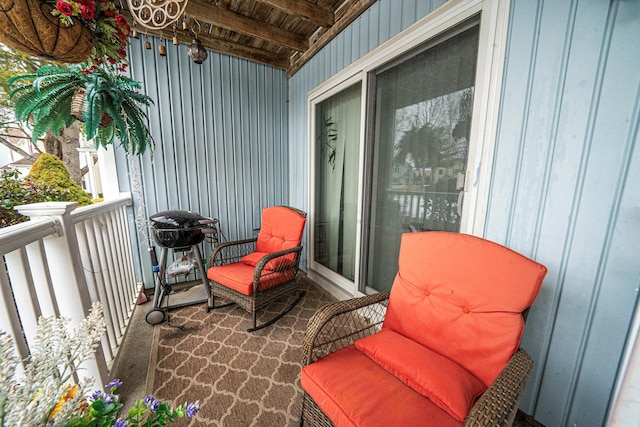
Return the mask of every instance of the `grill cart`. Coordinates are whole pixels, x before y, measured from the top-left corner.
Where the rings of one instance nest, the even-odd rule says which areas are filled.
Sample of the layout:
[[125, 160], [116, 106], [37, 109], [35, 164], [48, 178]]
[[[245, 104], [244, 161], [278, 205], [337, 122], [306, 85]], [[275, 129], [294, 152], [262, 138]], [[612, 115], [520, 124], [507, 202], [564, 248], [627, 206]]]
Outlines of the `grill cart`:
[[[200, 272], [201, 280], [207, 296], [206, 300], [208, 307], [212, 306], [211, 293], [200, 251], [199, 245], [209, 234], [216, 243], [218, 232], [216, 226], [219, 220], [204, 217], [197, 213], [191, 211], [175, 210], [168, 210], [150, 216], [151, 227], [155, 241], [162, 248], [160, 258], [156, 264], [154, 255], [154, 269], [156, 276], [153, 308], [147, 313], [146, 318], [147, 323], [154, 325], [161, 323], [167, 318], [167, 309], [203, 302], [203, 300], [169, 306], [169, 296], [172, 291], [172, 285], [169, 281], [171, 271], [167, 269], [168, 250], [186, 253], [175, 270], [187, 272], [196, 267]], [[176, 267], [172, 265], [168, 267]]]

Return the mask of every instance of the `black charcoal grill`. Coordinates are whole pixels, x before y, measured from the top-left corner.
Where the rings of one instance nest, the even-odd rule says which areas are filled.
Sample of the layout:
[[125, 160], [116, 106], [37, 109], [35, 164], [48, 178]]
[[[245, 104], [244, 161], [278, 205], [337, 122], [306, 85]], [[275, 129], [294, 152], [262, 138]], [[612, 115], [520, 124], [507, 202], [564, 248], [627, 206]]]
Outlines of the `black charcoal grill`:
[[[207, 295], [207, 302], [209, 307], [213, 305], [210, 288], [200, 252], [199, 245], [205, 238], [208, 233], [217, 233], [216, 225], [218, 220], [204, 217], [197, 213], [191, 211], [177, 210], [169, 210], [157, 213], [149, 217], [155, 241], [162, 249], [160, 259], [154, 267], [154, 271], [157, 273], [154, 297], [154, 308], [146, 315], [146, 321], [152, 325], [159, 324], [165, 320], [168, 309], [178, 307], [183, 305], [169, 306], [169, 295], [172, 289], [166, 278], [166, 265], [169, 249], [176, 251], [192, 251]], [[162, 308], [163, 298], [167, 304]], [[195, 301], [191, 304], [205, 301]]]
[[180, 248], [189, 247], [199, 244], [204, 240], [205, 236], [202, 230], [210, 226], [213, 220], [211, 220], [191, 211], [175, 210], [170, 210], [157, 213], [149, 217], [156, 242], [163, 248]]

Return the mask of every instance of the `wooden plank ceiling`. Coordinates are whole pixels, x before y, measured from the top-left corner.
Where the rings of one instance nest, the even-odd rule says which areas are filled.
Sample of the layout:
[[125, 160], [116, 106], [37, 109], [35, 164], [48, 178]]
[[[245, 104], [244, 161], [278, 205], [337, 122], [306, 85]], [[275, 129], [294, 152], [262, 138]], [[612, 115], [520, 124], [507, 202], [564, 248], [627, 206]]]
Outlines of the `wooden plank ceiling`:
[[[181, 20], [175, 29], [179, 43], [192, 43], [195, 29], [198, 33], [198, 37], [207, 49], [243, 58], [286, 70], [288, 77], [292, 75], [317, 52], [377, 0], [189, 0], [185, 12], [189, 29], [184, 30]], [[138, 32], [162, 37], [170, 41], [174, 35], [174, 28], [170, 26], [161, 31], [147, 30], [137, 25]], [[128, 17], [132, 23], [134, 19], [128, 13]]]

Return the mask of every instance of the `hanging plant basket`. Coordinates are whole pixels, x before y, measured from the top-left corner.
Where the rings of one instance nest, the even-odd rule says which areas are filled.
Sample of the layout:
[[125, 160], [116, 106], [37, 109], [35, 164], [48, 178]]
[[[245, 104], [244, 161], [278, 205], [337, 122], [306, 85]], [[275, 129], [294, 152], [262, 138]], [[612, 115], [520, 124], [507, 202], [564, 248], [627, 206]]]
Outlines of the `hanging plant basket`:
[[93, 36], [89, 29], [78, 21], [68, 27], [64, 26], [58, 17], [52, 15], [53, 6], [41, 0], [0, 0], [0, 41], [11, 48], [33, 56], [63, 63], [77, 63], [85, 61], [91, 54]]
[[[75, 118], [81, 122], [83, 122], [83, 109], [86, 92], [84, 87], [79, 87], [75, 92], [72, 98], [71, 103], [71, 115]], [[99, 128], [105, 128], [111, 124], [113, 120], [109, 114], [102, 112], [101, 117]]]

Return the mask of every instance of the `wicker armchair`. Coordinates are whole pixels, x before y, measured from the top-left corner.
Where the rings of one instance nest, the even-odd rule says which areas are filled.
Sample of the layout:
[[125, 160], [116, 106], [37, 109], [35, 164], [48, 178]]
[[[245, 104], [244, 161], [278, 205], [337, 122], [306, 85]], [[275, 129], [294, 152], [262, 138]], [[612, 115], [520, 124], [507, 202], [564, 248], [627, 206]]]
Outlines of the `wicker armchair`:
[[[207, 274], [211, 284], [211, 290], [213, 297], [212, 310], [236, 304], [252, 314], [253, 325], [247, 332], [256, 331], [272, 324], [291, 310], [304, 297], [304, 292], [298, 289], [296, 279], [302, 247], [300, 244], [307, 214], [293, 207], [279, 206], [264, 209], [261, 229], [257, 238], [248, 239], [224, 243], [216, 247], [210, 256]], [[257, 311], [288, 295], [296, 297], [283, 311], [264, 323], [257, 325]], [[215, 297], [221, 297], [232, 302], [215, 306]]]
[[[334, 303], [321, 308], [310, 320], [303, 342], [302, 366], [302, 384], [304, 392], [300, 425], [325, 426], [342, 425], [360, 426], [371, 425], [421, 425], [508, 426], [513, 423], [534, 360], [522, 349], [517, 348], [524, 322], [528, 309], [537, 295], [546, 270], [543, 266], [501, 246], [475, 237], [452, 233], [431, 232], [404, 234], [400, 254], [400, 271], [391, 291]], [[431, 400], [419, 392], [412, 381], [397, 379], [391, 380], [404, 383], [397, 388], [408, 395], [407, 402], [398, 402], [398, 396], [387, 396], [388, 391], [383, 384], [369, 382], [376, 377], [375, 370], [383, 369], [394, 375], [398, 374], [386, 365], [360, 370], [353, 366], [359, 359], [339, 354], [357, 353], [358, 342], [382, 331], [396, 328], [411, 338], [411, 333], [401, 329], [406, 327], [419, 329], [417, 336], [431, 334], [425, 324], [432, 324], [433, 319], [407, 319], [405, 315], [411, 315], [411, 305], [418, 305], [418, 316], [435, 307], [430, 306], [436, 298], [446, 299], [452, 288], [441, 286], [447, 273], [438, 272], [430, 278], [430, 250], [439, 247], [441, 253], [434, 256], [436, 264], [443, 264], [442, 256], [455, 255], [456, 261], [448, 262], [446, 268], [454, 267], [456, 263], [474, 264], [473, 256], [480, 256], [485, 266], [472, 265], [468, 270], [473, 275], [489, 270], [512, 269], [522, 273], [521, 288], [514, 315], [514, 346], [500, 369], [487, 380], [486, 374], [479, 374], [484, 380], [483, 392], [465, 408], [466, 417], [456, 419], [436, 405], [423, 399]], [[473, 304], [463, 296], [457, 295], [470, 310], [463, 310], [477, 317], [477, 322], [490, 327], [483, 319], [482, 303]], [[328, 385], [323, 382], [322, 371], [308, 369], [313, 365], [326, 367], [344, 362], [344, 369], [333, 370]], [[360, 392], [364, 392], [367, 400], [375, 400], [371, 408], [361, 409], [350, 408], [358, 401]], [[501, 283], [493, 281], [489, 286], [496, 286], [495, 292], [503, 292], [500, 287], [518, 275], [511, 272], [507, 281]], [[402, 258], [408, 251], [413, 252], [404, 259], [412, 264], [421, 259], [423, 265], [407, 267]], [[436, 333], [452, 333], [457, 340], [457, 330], [446, 327]], [[471, 366], [461, 365], [475, 375], [479, 365], [471, 362]], [[453, 277], [464, 278], [465, 272], [454, 271]], [[408, 369], [409, 375], [426, 367], [421, 365], [416, 369]], [[502, 307], [505, 299], [486, 311]], [[470, 245], [475, 248], [469, 254], [463, 250]], [[478, 343], [468, 342], [462, 347], [474, 347]], [[360, 379], [351, 380], [359, 372], [364, 373]], [[457, 357], [456, 351], [451, 351], [446, 357]], [[433, 239], [433, 245], [425, 243], [425, 239]], [[412, 358], [405, 352], [399, 363], [403, 363], [403, 357]], [[489, 249], [485, 256], [479, 249]], [[427, 285], [416, 286], [418, 280]], [[426, 410], [416, 410], [421, 406], [427, 406]], [[446, 322], [457, 323], [452, 317]], [[447, 244], [453, 238], [453, 246]], [[402, 300], [410, 300], [406, 306]], [[506, 258], [496, 259], [501, 254]], [[517, 313], [522, 313], [518, 322]]]

